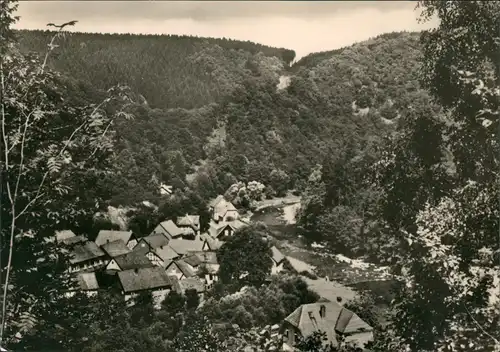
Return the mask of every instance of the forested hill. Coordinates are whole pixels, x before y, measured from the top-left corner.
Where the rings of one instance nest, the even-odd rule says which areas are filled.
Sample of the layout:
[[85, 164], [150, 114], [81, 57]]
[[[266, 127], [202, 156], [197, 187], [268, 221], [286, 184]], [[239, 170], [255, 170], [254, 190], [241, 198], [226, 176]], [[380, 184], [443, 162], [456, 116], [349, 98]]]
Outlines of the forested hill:
[[[120, 142], [116, 159], [118, 177], [114, 181], [115, 203], [127, 203], [143, 199], [152, 176], [179, 188], [196, 188], [198, 194], [211, 195], [220, 192], [237, 180], [247, 181], [256, 180], [268, 185], [271, 192], [294, 188], [301, 189], [315, 165], [332, 162], [347, 146], [355, 154], [375, 158], [380, 137], [397, 127], [400, 115], [426, 95], [419, 87], [416, 75], [419, 55], [419, 33], [393, 33], [338, 50], [309, 55], [290, 67], [295, 55], [292, 50], [271, 48], [248, 42], [188, 37], [82, 34], [70, 34], [60, 41], [49, 61], [58, 71], [102, 89], [117, 83], [127, 84], [147, 100], [137, 106], [134, 120], [117, 125]], [[49, 39], [49, 31], [21, 31], [20, 40], [23, 49], [44, 52]]]
[[[129, 85], [144, 97], [150, 106], [161, 108], [190, 108], [199, 107], [217, 100], [228, 93], [244, 79], [253, 58], [280, 58], [275, 63], [278, 71], [293, 61], [296, 53], [291, 50], [274, 48], [258, 44], [227, 39], [204, 38], [184, 36], [166, 35], [101, 34], [91, 33], [66, 33], [65, 38], [57, 40], [59, 46], [52, 56], [51, 65], [59, 71], [70, 74], [73, 78], [86, 81], [90, 80], [95, 87], [105, 89], [118, 83]], [[28, 31], [24, 30], [19, 32], [19, 41], [22, 49], [45, 54], [53, 32], [49, 31]]]

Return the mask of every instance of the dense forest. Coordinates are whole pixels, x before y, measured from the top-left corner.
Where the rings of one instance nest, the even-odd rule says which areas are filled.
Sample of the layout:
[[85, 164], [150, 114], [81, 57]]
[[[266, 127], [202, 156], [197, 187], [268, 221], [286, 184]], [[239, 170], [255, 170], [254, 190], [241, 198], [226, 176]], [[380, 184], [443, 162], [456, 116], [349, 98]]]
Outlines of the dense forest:
[[[325, 162], [325, 157], [335, 156], [348, 143], [358, 150], [370, 150], [373, 154], [381, 138], [398, 125], [399, 117], [418, 99], [425, 98], [426, 93], [420, 89], [416, 75], [420, 53], [417, 33], [396, 33], [380, 36], [369, 41], [331, 52], [310, 55], [289, 68], [294, 55], [290, 50], [268, 48], [248, 42], [168, 36], [106, 35], [73, 33], [64, 35], [47, 64], [75, 79], [74, 84], [83, 99], [99, 95], [94, 89], [104, 90], [117, 83], [128, 85], [135, 94], [134, 119], [116, 125], [118, 142], [115, 154], [115, 180], [105, 182], [114, 189], [113, 204], [129, 205], [145, 199], [154, 200], [153, 179], [173, 185], [177, 189], [191, 188], [209, 196], [222, 192], [236, 181], [260, 181], [269, 187], [269, 194], [283, 193], [283, 189], [303, 189], [313, 166]], [[44, 54], [51, 31], [21, 31], [18, 36], [22, 50]], [[288, 83], [280, 87], [280, 78]]]
[[[131, 224], [147, 232], [161, 220], [190, 212], [206, 217], [206, 201], [238, 181], [261, 181], [269, 198], [293, 190], [302, 196], [296, 231], [310, 244], [320, 241], [328, 251], [388, 264], [398, 282], [389, 309], [390, 322], [382, 327], [373, 317], [371, 298], [362, 296], [348, 307], [375, 328], [372, 352], [500, 352], [499, 186], [498, 175], [499, 160], [500, 2], [485, 1], [469, 2], [419, 1], [423, 21], [435, 15], [441, 20], [437, 28], [419, 33], [390, 33], [336, 51], [312, 54], [293, 64], [294, 51], [229, 40], [166, 36], [105, 35], [41, 31], [12, 31], [16, 2], [3, 0], [0, 4], [1, 172], [1, 247], [2, 309], [0, 324], [0, 345], [33, 352], [44, 348], [56, 351], [159, 351], [204, 352], [258, 350], [263, 344], [257, 332], [266, 325], [276, 324], [302, 304], [318, 301], [319, 297], [293, 268], [286, 266], [283, 273], [270, 279], [272, 232], [260, 223], [236, 232], [216, 253], [221, 263], [221, 281], [208, 291], [203, 306], [197, 293], [168, 294], [158, 309], [154, 309], [151, 294], [137, 295], [131, 308], [113, 290], [93, 298], [80, 294], [61, 297], [72, 285], [67, 274], [67, 252], [50, 240], [57, 230], [71, 228], [80, 233], [108, 204], [130, 206], [147, 199], [160, 206], [158, 210], [147, 210]], [[300, 352], [352, 351], [321, 346], [321, 337], [301, 339]], [[161, 182], [175, 186], [174, 196], [161, 202], [157, 189]]]

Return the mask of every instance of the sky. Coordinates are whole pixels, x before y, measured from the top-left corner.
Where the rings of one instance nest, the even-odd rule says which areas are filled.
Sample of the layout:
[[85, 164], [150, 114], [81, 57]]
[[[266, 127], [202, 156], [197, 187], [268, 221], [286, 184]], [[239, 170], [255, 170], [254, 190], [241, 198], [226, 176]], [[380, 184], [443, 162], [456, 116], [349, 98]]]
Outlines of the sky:
[[21, 19], [14, 27], [21, 29], [45, 29], [47, 23], [52, 22], [58, 24], [73, 20], [78, 20], [77, 26], [70, 30], [84, 32], [162, 34], [193, 35], [203, 37], [222, 37], [255, 42], [275, 47], [281, 47], [295, 50], [298, 59], [312, 52], [334, 50], [384, 33], [396, 31], [416, 31], [434, 27], [438, 24], [436, 19], [423, 24], [417, 21], [419, 12], [415, 7], [416, 1], [334, 1], [328, 2], [308, 1], [170, 1], [43, 1], [33, 0], [20, 2], [17, 14]]

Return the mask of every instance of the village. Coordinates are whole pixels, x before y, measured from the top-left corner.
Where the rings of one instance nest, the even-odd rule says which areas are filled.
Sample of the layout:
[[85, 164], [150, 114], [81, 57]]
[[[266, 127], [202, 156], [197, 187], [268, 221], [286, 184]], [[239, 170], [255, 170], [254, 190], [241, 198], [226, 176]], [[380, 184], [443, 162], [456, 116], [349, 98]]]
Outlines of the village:
[[[217, 250], [239, 230], [251, 225], [251, 221], [242, 218], [236, 207], [221, 195], [209, 203], [210, 222], [207, 231], [201, 233], [200, 216], [187, 214], [174, 220], [170, 219], [160, 222], [148, 236], [140, 237], [131, 231], [101, 230], [94, 241], [89, 241], [84, 235], [76, 235], [70, 230], [58, 231], [55, 236], [55, 241], [63, 247], [69, 249], [69, 261], [68, 270], [76, 283], [72, 289], [65, 293], [66, 297], [70, 297], [79, 291], [89, 296], [94, 296], [107, 289], [118, 288], [128, 305], [133, 305], [134, 298], [145, 292], [151, 293], [156, 308], [161, 309], [161, 303], [172, 290], [183, 296], [188, 291], [196, 292], [202, 306], [206, 292], [210, 291], [218, 280], [219, 263], [217, 257]], [[315, 303], [301, 305], [279, 324], [268, 326], [259, 333], [261, 339], [266, 339], [266, 350], [276, 350], [276, 345], [280, 346], [277, 350], [292, 351], [295, 344], [315, 331], [324, 331], [327, 335], [327, 342], [339, 346], [341, 336], [347, 335], [342, 339], [358, 347], [363, 351], [366, 343], [373, 340], [373, 329], [353, 312], [343, 306], [345, 297], [337, 296], [335, 300], [323, 297]], [[276, 275], [283, 271], [287, 257], [274, 245], [270, 245], [272, 263], [271, 276]]]

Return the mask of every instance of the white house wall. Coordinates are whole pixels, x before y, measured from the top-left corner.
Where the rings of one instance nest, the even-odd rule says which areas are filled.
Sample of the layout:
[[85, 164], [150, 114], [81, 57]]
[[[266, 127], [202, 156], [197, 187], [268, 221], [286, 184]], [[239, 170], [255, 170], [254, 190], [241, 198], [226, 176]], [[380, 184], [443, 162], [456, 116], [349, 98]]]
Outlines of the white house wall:
[[176, 265], [172, 264], [166, 269], [166, 273], [169, 275], [173, 275], [177, 277], [179, 280], [183, 278], [184, 276], [184, 274], [180, 271]]
[[106, 266], [106, 270], [110, 270], [121, 271], [121, 269], [118, 265], [114, 259], [112, 260], [111, 260], [109, 264]]

